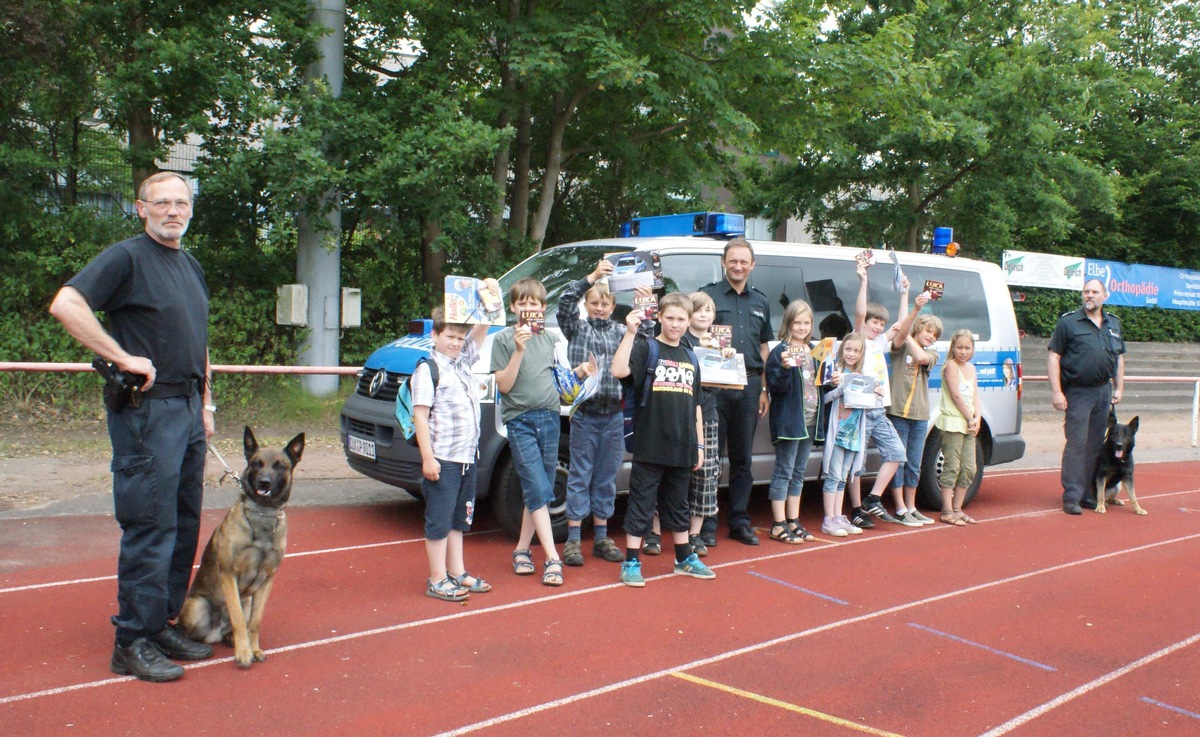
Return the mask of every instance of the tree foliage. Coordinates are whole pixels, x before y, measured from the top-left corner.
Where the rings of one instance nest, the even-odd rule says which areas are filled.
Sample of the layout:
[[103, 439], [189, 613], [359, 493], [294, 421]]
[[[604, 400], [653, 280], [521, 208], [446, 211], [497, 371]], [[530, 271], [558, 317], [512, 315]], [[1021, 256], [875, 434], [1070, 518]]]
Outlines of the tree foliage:
[[[13, 0], [0, 10], [0, 359], [81, 360], [80, 349], [44, 312], [56, 289], [105, 245], [141, 229], [128, 210], [136, 184], [180, 143], [196, 145], [197, 209], [186, 243], [204, 265], [213, 294], [213, 352], [216, 362], [290, 362], [301, 335], [272, 323], [275, 288], [295, 280], [296, 218], [328, 191], [338, 191], [342, 207], [342, 282], [363, 289], [364, 327], [344, 334], [344, 363], [355, 363], [430, 306], [445, 273], [497, 274], [542, 245], [611, 234], [628, 217], [712, 206], [727, 192], [741, 211], [777, 220], [799, 215], [826, 241], [922, 248], [933, 225], [952, 225], [968, 255], [996, 260], [1006, 247], [1190, 267], [1200, 263], [1200, 57], [1200, 16], [1192, 3], [1145, 0], [863, 0], [747, 2], [720, 0], [507, 0], [458, 4], [425, 0], [361, 0], [346, 10], [344, 86], [338, 100], [308, 78], [318, 36], [308, 0], [111, 0]], [[35, 398], [54, 388], [39, 379], [14, 393]]]

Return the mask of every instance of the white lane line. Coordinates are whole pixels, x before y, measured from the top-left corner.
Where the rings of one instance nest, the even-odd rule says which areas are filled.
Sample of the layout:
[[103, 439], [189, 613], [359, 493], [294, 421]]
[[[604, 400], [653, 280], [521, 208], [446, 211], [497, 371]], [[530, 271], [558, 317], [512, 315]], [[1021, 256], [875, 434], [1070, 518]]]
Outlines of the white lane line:
[[1190, 637], [1143, 657], [1063, 694], [1021, 715], [980, 735], [980, 737], [999, 737], [1058, 707], [1067, 703], [1141, 667], [1200, 641], [1200, 632]]
[[[288, 553], [286, 558], [292, 558], [348, 552], [399, 545], [405, 545], [425, 542], [423, 538], [414, 538], [340, 547]], [[0, 588], [0, 594], [22, 592], [64, 586], [117, 580], [115, 575], [56, 581], [20, 586]], [[465, 533], [467, 536], [484, 535], [500, 531], [496, 529]], [[193, 566], [194, 571], [199, 568], [199, 563]]]

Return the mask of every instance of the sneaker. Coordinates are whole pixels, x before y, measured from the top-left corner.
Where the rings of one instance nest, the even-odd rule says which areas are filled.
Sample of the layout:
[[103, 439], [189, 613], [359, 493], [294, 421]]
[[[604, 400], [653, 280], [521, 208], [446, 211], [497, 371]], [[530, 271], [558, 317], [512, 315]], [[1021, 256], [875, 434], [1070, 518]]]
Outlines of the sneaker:
[[836, 518], [839, 525], [850, 535], [858, 535], [862, 534], [862, 529], [852, 524], [846, 516], [842, 515]]
[[601, 558], [609, 562], [621, 562], [624, 558], [624, 554], [611, 538], [606, 537], [594, 542], [592, 550], [593, 556]]
[[845, 537], [849, 535], [848, 531], [840, 526], [837, 521], [838, 517], [826, 517], [823, 521], [821, 531], [825, 534], [836, 537]]
[[700, 557], [706, 557], [708, 553], [708, 548], [700, 535], [689, 535], [689, 541], [693, 548], [696, 555]]
[[871, 529], [876, 527], [876, 525], [868, 513], [862, 510], [854, 513], [850, 520], [851, 524], [861, 529]]
[[565, 565], [576, 567], [584, 566], [584, 559], [582, 553], [580, 540], [569, 540], [564, 544], [562, 560]]
[[684, 575], [704, 579], [714, 579], [717, 574], [700, 561], [696, 554], [692, 553], [684, 561], [675, 563], [674, 568], [674, 572], [679, 575]]
[[863, 500], [862, 507], [863, 511], [886, 522], [896, 523], [898, 520], [887, 511], [880, 500], [869, 498]]
[[930, 525], [935, 524], [935, 520], [932, 519], [922, 514], [918, 511], [914, 509], [911, 513], [915, 519], [916, 519], [924, 525]]
[[642, 552], [647, 555], [661, 555], [661, 535], [651, 532], [644, 537], [643, 541]]
[[631, 587], [645, 587], [645, 581], [642, 575], [640, 561], [634, 560], [627, 560], [623, 563], [619, 579], [621, 583]]
[[908, 512], [903, 515], [896, 518], [896, 521], [900, 524], [909, 527], [922, 527], [923, 523], [916, 518], [912, 512]]

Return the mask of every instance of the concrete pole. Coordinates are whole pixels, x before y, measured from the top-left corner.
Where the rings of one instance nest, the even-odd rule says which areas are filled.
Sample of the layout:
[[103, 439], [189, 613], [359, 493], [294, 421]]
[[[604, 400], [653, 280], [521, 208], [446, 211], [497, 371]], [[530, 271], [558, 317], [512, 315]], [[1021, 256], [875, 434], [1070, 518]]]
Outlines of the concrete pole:
[[[297, 215], [298, 236], [297, 281], [308, 286], [308, 334], [299, 351], [299, 364], [307, 366], [340, 366], [340, 242], [341, 224], [340, 201], [338, 193], [331, 189], [320, 196], [320, 209], [325, 215], [327, 226], [318, 230], [302, 212]], [[340, 97], [343, 80], [345, 0], [312, 0], [313, 20], [328, 31], [319, 41], [319, 59], [307, 71], [312, 80], [323, 80], [334, 98]], [[338, 376], [308, 375], [301, 378], [301, 384], [308, 393], [318, 396], [328, 396], [337, 392]]]

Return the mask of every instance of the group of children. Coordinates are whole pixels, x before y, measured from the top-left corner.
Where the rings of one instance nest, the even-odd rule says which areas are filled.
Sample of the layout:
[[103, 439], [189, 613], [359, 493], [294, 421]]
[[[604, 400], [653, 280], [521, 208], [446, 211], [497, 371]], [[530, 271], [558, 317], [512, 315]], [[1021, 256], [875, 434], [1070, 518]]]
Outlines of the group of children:
[[[611, 318], [616, 301], [602, 280], [614, 270], [611, 262], [602, 259], [590, 274], [568, 285], [558, 304], [558, 319], [574, 374], [582, 379], [597, 371], [598, 391], [572, 414], [567, 492], [568, 537], [560, 559], [555, 545], [548, 506], [553, 499], [560, 429], [560, 398], [553, 377], [558, 336], [519, 324], [496, 333], [490, 361], [500, 395], [500, 409], [526, 508], [511, 564], [516, 575], [536, 574], [531, 545], [535, 533], [543, 553], [542, 584], [561, 587], [564, 566], [583, 566], [582, 522], [593, 518], [592, 556], [621, 565], [619, 579], [628, 586], [644, 587], [640, 555], [659, 552], [658, 527], [672, 535], [675, 573], [709, 580], [717, 575], [699, 559], [708, 553], [699, 533], [704, 519], [716, 515], [719, 470], [717, 414], [713, 392], [703, 387], [694, 348], [707, 346], [716, 306], [707, 294], [665, 294], [658, 303], [658, 335], [642, 310], [632, 309], [623, 324]], [[798, 521], [804, 473], [815, 440], [824, 440], [823, 533], [841, 538], [874, 526], [871, 516], [915, 526], [934, 522], [917, 511], [915, 500], [929, 415], [928, 378], [938, 355], [929, 348], [943, 332], [938, 317], [919, 314], [930, 296], [922, 292], [908, 311], [906, 281], [901, 292], [900, 321], [889, 329], [887, 308], [867, 302], [867, 267], [861, 264], [855, 331], [840, 336], [834, 367], [823, 375], [812, 354], [814, 312], [802, 299], [789, 303], [764, 371], [770, 398], [769, 424], [777, 460], [768, 493], [773, 516], [770, 538], [794, 545], [814, 538]], [[473, 519], [480, 402], [470, 366], [478, 359], [488, 327], [446, 324], [440, 309], [433, 312], [433, 353], [411, 377], [415, 434], [421, 454], [426, 513], [425, 534], [430, 574], [426, 595], [453, 602], [491, 590], [491, 584], [466, 572], [462, 540]], [[952, 336], [937, 426], [942, 430], [941, 521], [958, 527], [975, 522], [960, 507], [974, 476], [975, 438], [981, 425], [971, 332], [962, 329]], [[624, 520], [624, 550], [609, 536], [608, 523], [614, 512], [616, 479], [625, 451], [624, 399], [630, 392], [635, 406], [629, 500]], [[514, 282], [508, 294], [511, 310], [546, 310], [546, 290], [536, 278]], [[873, 491], [863, 500], [858, 485], [868, 439], [874, 439], [883, 461]], [[847, 401], [848, 377], [862, 374], [876, 379], [873, 407]], [[880, 492], [892, 484], [897, 515], [885, 511]], [[843, 497], [849, 490], [853, 517], [843, 515]], [[485, 280], [485, 287], [500, 296], [496, 280]], [[428, 362], [436, 362], [440, 379], [430, 372]]]

